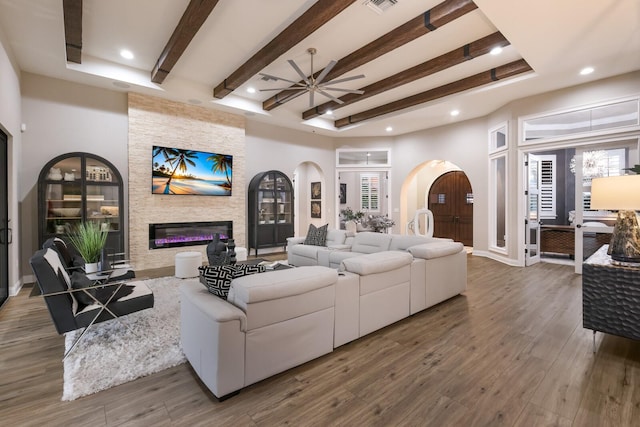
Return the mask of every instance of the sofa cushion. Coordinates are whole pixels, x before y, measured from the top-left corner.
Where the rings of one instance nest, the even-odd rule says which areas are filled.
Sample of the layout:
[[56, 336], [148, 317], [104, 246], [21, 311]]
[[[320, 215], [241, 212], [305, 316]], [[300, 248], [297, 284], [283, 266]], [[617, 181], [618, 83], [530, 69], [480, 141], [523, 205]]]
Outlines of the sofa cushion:
[[390, 271], [411, 264], [413, 257], [408, 252], [392, 251], [385, 251], [348, 258], [343, 260], [341, 264], [341, 269], [363, 276]]
[[313, 290], [331, 285], [337, 281], [337, 271], [322, 266], [308, 266], [271, 272], [258, 276], [249, 276], [238, 278], [232, 281], [228, 301], [243, 309], [247, 304], [302, 294]]
[[327, 231], [325, 246], [330, 246], [343, 245], [345, 241], [347, 232], [345, 230], [331, 229]]
[[296, 255], [301, 256], [315, 260], [317, 256], [318, 251], [326, 248], [321, 246], [305, 245], [297, 245], [289, 250]]
[[455, 254], [463, 250], [464, 247], [462, 243], [458, 242], [435, 242], [422, 244], [410, 247], [408, 250], [413, 256], [417, 258], [430, 259], [442, 257], [449, 255]]
[[389, 248], [392, 236], [388, 234], [371, 232], [363, 232], [356, 235], [353, 242], [351, 250], [353, 252], [367, 254], [376, 252], [387, 251]]
[[326, 241], [328, 224], [320, 227], [316, 227], [312, 224], [310, 224], [304, 243], [305, 245], [324, 246]]
[[392, 235], [392, 240], [390, 244], [389, 250], [406, 250], [410, 247], [426, 243], [436, 242], [443, 241], [447, 241], [452, 242], [452, 239], [436, 238], [423, 236], [411, 235]]

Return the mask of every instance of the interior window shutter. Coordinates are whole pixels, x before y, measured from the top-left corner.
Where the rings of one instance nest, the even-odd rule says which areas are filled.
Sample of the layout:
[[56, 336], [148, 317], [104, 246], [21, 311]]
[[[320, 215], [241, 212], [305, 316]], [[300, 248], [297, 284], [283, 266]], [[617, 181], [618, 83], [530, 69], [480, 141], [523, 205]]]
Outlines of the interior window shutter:
[[361, 174], [360, 178], [361, 192], [361, 210], [365, 210], [369, 212], [378, 212], [379, 210], [380, 178], [378, 174]]
[[540, 193], [540, 217], [543, 219], [554, 219], [557, 217], [556, 208], [556, 155], [544, 155], [540, 157], [541, 178]]

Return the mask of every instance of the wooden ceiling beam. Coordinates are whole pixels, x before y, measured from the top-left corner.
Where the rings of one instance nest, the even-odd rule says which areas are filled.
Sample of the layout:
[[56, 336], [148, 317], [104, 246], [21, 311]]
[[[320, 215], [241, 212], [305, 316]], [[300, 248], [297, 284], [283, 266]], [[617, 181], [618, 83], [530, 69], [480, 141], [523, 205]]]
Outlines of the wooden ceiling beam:
[[151, 72], [151, 81], [160, 84], [163, 82], [184, 52], [196, 34], [204, 23], [215, 7], [219, 0], [191, 0], [181, 18], [169, 40], [164, 48]]
[[[446, 0], [431, 9], [389, 32], [368, 44], [337, 61], [337, 65], [326, 76], [323, 81], [327, 82], [341, 75], [373, 60], [448, 23], [476, 9], [477, 5], [471, 0]], [[300, 92], [291, 90], [283, 90], [263, 102], [263, 109], [269, 111], [289, 101]], [[317, 77], [323, 70], [320, 70], [313, 75]]]
[[311, 34], [357, 0], [319, 0], [290, 25], [216, 87], [213, 92], [213, 97], [221, 99], [225, 97], [286, 52]]
[[343, 103], [342, 105], [332, 100], [305, 111], [302, 116], [305, 121], [323, 115], [329, 110], [335, 110], [395, 88], [441, 71], [490, 52], [495, 47], [503, 47], [511, 44], [499, 31], [465, 45], [432, 59], [361, 88], [365, 94], [347, 94], [339, 98]]
[[81, 63], [82, 41], [82, 26], [83, 0], [63, 0], [63, 10], [65, 37], [66, 53], [66, 58], [68, 62]]
[[442, 86], [402, 99], [336, 120], [334, 124], [336, 128], [340, 128], [371, 119], [380, 116], [398, 111], [450, 95], [492, 83], [499, 80], [525, 73], [532, 70], [528, 63], [523, 59], [515, 61]]

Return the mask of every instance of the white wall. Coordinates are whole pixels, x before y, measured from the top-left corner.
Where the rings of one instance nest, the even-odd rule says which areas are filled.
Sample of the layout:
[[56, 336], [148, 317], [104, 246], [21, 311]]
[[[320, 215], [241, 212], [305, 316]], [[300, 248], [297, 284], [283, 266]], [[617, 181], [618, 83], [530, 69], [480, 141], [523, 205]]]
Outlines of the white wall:
[[[488, 157], [487, 128], [485, 119], [475, 119], [455, 124], [398, 136], [394, 149], [394, 162], [392, 174], [394, 206], [400, 206], [399, 199], [403, 183], [415, 168], [428, 160], [446, 160], [458, 166], [467, 176], [471, 184], [474, 195], [474, 232], [473, 239], [474, 249], [486, 250], [488, 246], [488, 238], [486, 232], [488, 206], [487, 202], [488, 194], [487, 184], [488, 180]], [[415, 188], [420, 191], [424, 194], [424, 189]]]
[[301, 179], [300, 192], [305, 201], [300, 206], [299, 216], [307, 215], [307, 217], [295, 219], [301, 236], [305, 234], [311, 219], [309, 213], [310, 196], [308, 196], [307, 182], [311, 182], [316, 177], [322, 177], [322, 199], [323, 217], [318, 220], [314, 219], [313, 223], [329, 224], [329, 228], [335, 227], [334, 221], [335, 213], [334, 207], [335, 193], [335, 152], [332, 139], [310, 132], [302, 132], [248, 120], [246, 124], [246, 147], [247, 165], [246, 174], [248, 183], [255, 174], [269, 170], [279, 170], [293, 180], [296, 169], [305, 162], [311, 161], [321, 169], [308, 177]]
[[22, 237], [21, 230], [21, 218], [19, 204], [20, 199], [19, 195], [20, 191], [19, 171], [21, 166], [22, 151], [21, 114], [20, 73], [1, 28], [0, 29], [0, 128], [8, 135], [8, 217], [10, 221], [9, 225], [12, 230], [13, 243], [9, 245], [9, 269], [8, 274], [10, 295], [16, 294], [22, 284], [21, 277], [21, 270], [20, 249]]
[[[23, 134], [22, 145], [22, 159], [19, 175], [22, 224], [21, 231], [22, 274], [31, 274], [27, 259], [38, 249], [37, 179], [41, 170], [48, 161], [59, 155], [71, 152], [86, 152], [98, 155], [108, 160], [119, 170], [124, 182], [124, 195], [125, 205], [122, 212], [127, 212], [128, 167], [127, 154], [128, 132], [127, 101], [126, 93], [101, 89], [23, 72], [22, 79], [22, 113], [27, 129]], [[129, 229], [125, 221], [124, 230]]]

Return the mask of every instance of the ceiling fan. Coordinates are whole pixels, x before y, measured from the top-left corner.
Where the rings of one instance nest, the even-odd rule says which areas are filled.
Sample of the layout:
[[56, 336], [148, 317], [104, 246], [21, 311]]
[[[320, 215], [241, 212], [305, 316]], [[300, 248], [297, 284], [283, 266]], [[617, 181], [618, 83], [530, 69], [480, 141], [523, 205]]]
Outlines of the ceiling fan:
[[309, 76], [305, 75], [297, 64], [292, 60], [288, 60], [288, 62], [302, 79], [302, 81], [298, 82], [284, 78], [263, 73], [258, 73], [266, 80], [285, 81], [293, 84], [293, 86], [283, 88], [261, 89], [261, 91], [286, 90], [296, 90], [300, 92], [287, 99], [291, 100], [307, 92], [309, 93], [309, 106], [311, 109], [314, 105], [314, 95], [316, 92], [326, 97], [339, 104], [345, 103], [326, 91], [333, 91], [358, 94], [363, 94], [364, 90], [358, 90], [330, 87], [332, 85], [366, 77], [363, 74], [355, 76], [339, 79], [335, 79], [325, 82], [322, 81], [337, 63], [336, 59], [329, 62], [329, 63], [316, 78], [314, 78], [313, 61], [313, 56], [317, 52], [315, 48], [310, 48], [306, 50], [311, 55], [311, 72]]

